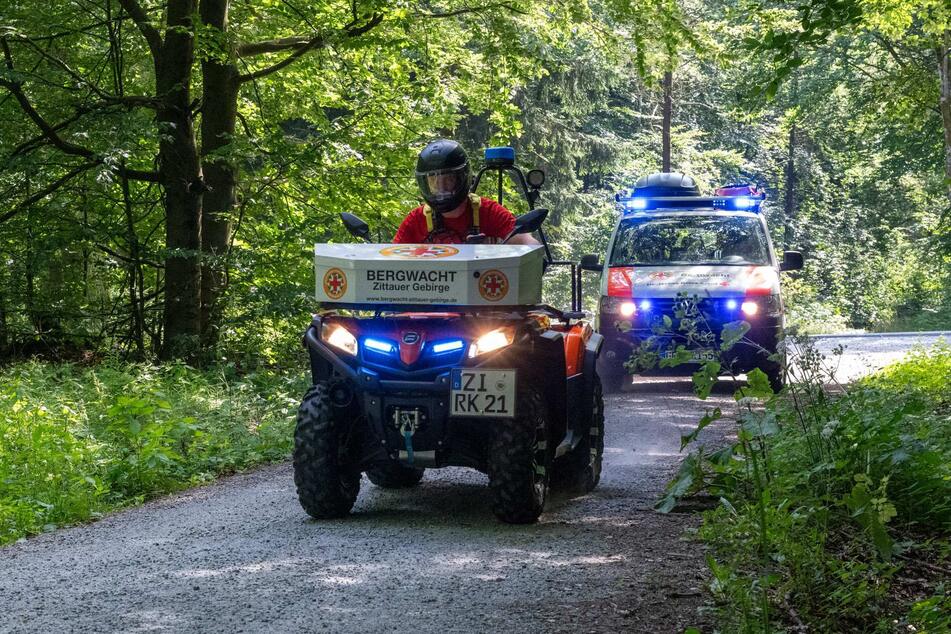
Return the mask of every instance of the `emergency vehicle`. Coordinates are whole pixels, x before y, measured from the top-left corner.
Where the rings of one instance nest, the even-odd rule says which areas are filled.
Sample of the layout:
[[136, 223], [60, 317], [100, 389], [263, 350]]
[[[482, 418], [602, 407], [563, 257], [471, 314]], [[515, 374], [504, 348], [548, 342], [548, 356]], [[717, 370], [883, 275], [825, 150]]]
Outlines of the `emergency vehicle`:
[[[681, 370], [695, 371], [698, 364], [719, 357], [729, 365], [723, 372], [745, 373], [757, 367], [765, 372], [775, 390], [783, 386], [783, 366], [776, 357], [784, 322], [779, 273], [802, 268], [802, 254], [786, 250], [781, 261], [777, 259], [761, 209], [765, 194], [755, 186], [742, 184], [719, 187], [713, 196], [700, 196], [695, 180], [680, 173], [657, 173], [641, 178], [632, 190], [620, 193], [615, 197], [621, 213], [608, 247], [604, 265], [588, 262], [586, 268], [602, 268], [599, 309], [596, 324], [605, 341], [598, 370], [606, 389], [618, 389], [632, 379], [623, 364], [646, 342], [662, 358], [671, 356], [684, 341], [678, 337], [684, 309], [691, 301], [698, 311], [698, 327], [713, 333], [712, 345], [703, 346], [687, 343], [691, 359]], [[751, 327], [739, 343], [726, 352], [719, 351], [723, 326], [744, 320]]]

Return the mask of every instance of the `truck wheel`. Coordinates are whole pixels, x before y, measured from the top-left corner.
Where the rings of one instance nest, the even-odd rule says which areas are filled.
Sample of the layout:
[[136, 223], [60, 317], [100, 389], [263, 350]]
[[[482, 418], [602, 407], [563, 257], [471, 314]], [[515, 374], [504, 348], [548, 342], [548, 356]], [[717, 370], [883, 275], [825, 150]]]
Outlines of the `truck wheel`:
[[348, 430], [335, 419], [330, 398], [330, 386], [324, 381], [309, 389], [298, 410], [293, 457], [294, 477], [300, 504], [308, 514], [317, 519], [337, 518], [347, 515], [355, 502], [360, 487], [360, 474], [348, 456], [346, 439]]
[[623, 387], [631, 383], [631, 375], [619, 372], [610, 372], [603, 375], [602, 382], [603, 393], [616, 393], [622, 391]]
[[545, 406], [540, 394], [535, 391], [528, 391], [520, 395], [517, 405], [517, 417], [510, 419], [498, 419], [495, 423], [494, 435], [490, 444], [487, 467], [493, 513], [503, 522], [517, 524], [534, 523], [542, 513], [548, 490], [551, 455]]
[[587, 493], [594, 489], [600, 481], [604, 449], [604, 406], [601, 382], [599, 376], [595, 374], [592, 400], [591, 405], [591, 424], [587, 433], [575, 448], [567, 457], [570, 464], [569, 468], [573, 478], [573, 486], [582, 493]]
[[421, 480], [425, 470], [421, 468], [415, 468], [393, 461], [385, 463], [380, 463], [366, 470], [366, 474], [369, 480], [375, 485], [382, 488], [406, 488], [416, 486]]
[[783, 364], [770, 361], [761, 365], [760, 368], [767, 376], [771, 389], [777, 393], [781, 391], [785, 385], [785, 370]]

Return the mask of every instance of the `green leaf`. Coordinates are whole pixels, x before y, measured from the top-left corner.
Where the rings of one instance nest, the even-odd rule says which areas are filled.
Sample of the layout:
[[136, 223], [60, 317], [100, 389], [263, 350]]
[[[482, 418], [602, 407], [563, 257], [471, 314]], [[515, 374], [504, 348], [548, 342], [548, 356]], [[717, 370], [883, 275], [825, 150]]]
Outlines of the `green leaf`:
[[738, 401], [743, 398], [757, 398], [764, 399], [772, 397], [775, 394], [770, 386], [768, 378], [764, 372], [758, 368], [756, 368], [747, 373], [747, 385], [740, 388], [734, 393], [734, 398]]
[[745, 321], [735, 321], [724, 324], [721, 332], [721, 350], [726, 351], [730, 350], [737, 343], [748, 333], [751, 327], [749, 323]]
[[700, 432], [711, 423], [721, 418], [722, 414], [720, 408], [716, 408], [712, 411], [708, 410], [698, 423], [695, 429], [688, 434], [681, 436], [681, 442], [680, 451], [682, 451], [687, 445], [696, 440]]
[[721, 366], [719, 362], [715, 361], [708, 361], [696, 372], [692, 376], [694, 390], [698, 397], [702, 399], [707, 399], [718, 379]]

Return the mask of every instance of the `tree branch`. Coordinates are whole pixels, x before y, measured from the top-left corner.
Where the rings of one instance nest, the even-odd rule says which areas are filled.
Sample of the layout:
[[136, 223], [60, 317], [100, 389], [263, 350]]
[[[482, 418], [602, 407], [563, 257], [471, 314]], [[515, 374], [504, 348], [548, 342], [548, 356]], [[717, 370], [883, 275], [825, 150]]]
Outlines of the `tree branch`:
[[479, 13], [495, 9], [502, 8], [506, 9], [511, 12], [522, 15], [528, 15], [526, 12], [506, 2], [498, 2], [476, 7], [465, 7], [451, 11], [427, 13], [428, 12], [415, 12], [413, 16], [423, 18], [448, 18], [471, 13]]
[[131, 17], [147, 42], [151, 53], [156, 63], [157, 63], [160, 57], [163, 45], [163, 41], [159, 32], [150, 22], [147, 15], [136, 0], [118, 0], [120, 5]]
[[[45, 137], [56, 147], [64, 153], [91, 159], [96, 165], [105, 162], [90, 149], [64, 140], [57, 132], [59, 126], [51, 126], [33, 106], [24, 92], [20, 83], [0, 78], [0, 86], [7, 88], [13, 95], [20, 105], [25, 114], [39, 127]], [[120, 166], [111, 168], [118, 173], [123, 174], [131, 179], [152, 182], [159, 182], [159, 174], [153, 171], [131, 170]], [[14, 67], [12, 58], [6, 38], [0, 38], [0, 49], [2, 49], [7, 68], [12, 71]]]
[[296, 36], [294, 37], [281, 38], [250, 43], [242, 43], [237, 46], [237, 53], [238, 57], [248, 57], [265, 53], [278, 52], [291, 49], [295, 49], [305, 45], [312, 41], [315, 38]]
[[[239, 56], [242, 50], [249, 51], [248, 55], [264, 52], [294, 49], [293, 53], [271, 66], [249, 73], [239, 75], [237, 79], [239, 83], [244, 83], [264, 77], [285, 68], [313, 49], [326, 47], [331, 40], [322, 35], [317, 35], [309, 39], [301, 38], [285, 38], [252, 44], [238, 46]], [[366, 22], [359, 26], [353, 26], [352, 23], [344, 27], [343, 32], [344, 36], [348, 38], [358, 37], [373, 29], [383, 21], [383, 14], [376, 13]]]
[[43, 189], [20, 202], [16, 207], [0, 216], [0, 223], [7, 221], [28, 207], [39, 201], [55, 191], [79, 174], [92, 168], [97, 164], [94, 160], [83, 164], [75, 168]]

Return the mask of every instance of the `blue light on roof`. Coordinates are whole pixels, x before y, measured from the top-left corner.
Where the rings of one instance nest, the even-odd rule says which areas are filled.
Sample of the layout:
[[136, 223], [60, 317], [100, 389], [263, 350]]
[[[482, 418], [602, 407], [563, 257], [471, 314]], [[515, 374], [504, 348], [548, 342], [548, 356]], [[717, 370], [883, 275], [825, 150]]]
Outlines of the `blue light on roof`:
[[434, 354], [441, 354], [461, 350], [465, 345], [464, 341], [457, 339], [434, 344], [432, 348]]
[[394, 345], [392, 343], [368, 337], [364, 339], [364, 346], [368, 349], [385, 354], [391, 354], [395, 349]]
[[758, 212], [766, 196], [761, 195], [757, 196], [726, 196], [713, 198], [712, 202], [712, 206], [717, 209], [736, 210], [744, 210]]
[[486, 161], [514, 161], [516, 157], [515, 148], [508, 146], [504, 146], [500, 147], [494, 147], [486, 148], [484, 152], [484, 157]]

